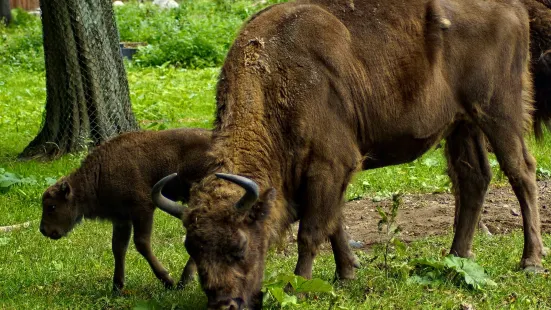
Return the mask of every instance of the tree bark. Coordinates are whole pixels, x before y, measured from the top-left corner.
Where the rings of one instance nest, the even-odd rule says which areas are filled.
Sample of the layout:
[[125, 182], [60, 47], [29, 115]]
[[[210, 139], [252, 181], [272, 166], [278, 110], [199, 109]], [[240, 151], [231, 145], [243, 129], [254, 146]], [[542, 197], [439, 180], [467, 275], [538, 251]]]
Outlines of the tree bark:
[[106, 140], [123, 132], [139, 129], [131, 108], [128, 84], [119, 46], [119, 37], [111, 1], [107, 0], [49, 0], [40, 2], [43, 30], [46, 76], [46, 88], [47, 94], [45, 115], [41, 130], [37, 136], [18, 157], [23, 158], [54, 158], [67, 153], [82, 150], [91, 145], [97, 145]]
[[8, 24], [10, 23], [12, 18], [10, 8], [10, 4], [9, 0], [0, 0], [0, 22], [2, 22], [6, 25], [10, 25]]

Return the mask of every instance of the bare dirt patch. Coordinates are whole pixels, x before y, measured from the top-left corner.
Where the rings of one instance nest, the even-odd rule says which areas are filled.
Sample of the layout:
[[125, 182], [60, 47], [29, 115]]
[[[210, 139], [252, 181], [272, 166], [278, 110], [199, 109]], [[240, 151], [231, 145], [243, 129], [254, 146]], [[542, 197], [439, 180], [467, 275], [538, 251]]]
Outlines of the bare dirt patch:
[[[452, 230], [454, 214], [454, 198], [452, 194], [409, 194], [403, 196], [397, 220], [402, 230], [400, 239], [407, 242], [424, 237], [446, 234]], [[482, 215], [482, 219], [492, 234], [500, 234], [507, 233], [512, 230], [522, 228], [522, 218], [519, 204], [510, 186], [504, 187], [492, 187], [487, 194]], [[346, 203], [344, 211], [346, 229], [351, 239], [363, 243], [365, 247], [380, 241], [380, 235], [377, 229], [377, 224], [380, 218], [375, 206], [382, 206], [387, 209], [393, 201], [389, 200], [378, 202], [366, 199]], [[551, 233], [551, 181], [538, 181], [539, 193], [539, 204], [542, 227], [542, 232]]]

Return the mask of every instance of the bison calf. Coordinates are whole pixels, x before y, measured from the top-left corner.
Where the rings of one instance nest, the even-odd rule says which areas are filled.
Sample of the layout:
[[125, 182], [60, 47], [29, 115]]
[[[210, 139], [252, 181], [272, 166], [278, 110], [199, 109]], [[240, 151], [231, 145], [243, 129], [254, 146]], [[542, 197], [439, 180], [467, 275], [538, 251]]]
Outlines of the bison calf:
[[125, 257], [133, 226], [135, 247], [148, 262], [157, 278], [161, 280], [166, 287], [172, 287], [174, 283], [168, 272], [157, 259], [151, 249], [150, 240], [155, 207], [150, 198], [150, 193], [154, 184], [165, 175], [177, 171], [179, 167], [185, 167], [189, 177], [182, 175], [162, 190], [164, 194], [181, 201], [187, 201], [193, 174], [200, 174], [206, 167], [205, 155], [209, 147], [211, 135], [209, 131], [201, 129], [177, 129], [156, 132], [148, 131], [127, 133], [113, 139], [97, 148], [87, 156], [79, 168], [50, 187], [44, 193], [42, 199], [43, 210], [40, 230], [42, 234], [53, 239], [58, 239], [66, 235], [83, 218], [110, 220], [113, 224], [112, 248], [115, 262], [113, 289], [117, 291], [124, 287]]

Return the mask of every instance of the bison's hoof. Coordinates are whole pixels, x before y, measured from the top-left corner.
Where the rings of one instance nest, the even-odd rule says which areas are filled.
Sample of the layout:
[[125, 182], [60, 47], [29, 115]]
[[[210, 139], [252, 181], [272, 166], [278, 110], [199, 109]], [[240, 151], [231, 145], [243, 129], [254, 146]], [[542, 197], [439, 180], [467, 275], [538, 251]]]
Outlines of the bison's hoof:
[[126, 289], [125, 291], [121, 285], [120, 287], [115, 285], [114, 284], [112, 291], [112, 295], [115, 297], [119, 297], [127, 295]]
[[182, 290], [180, 289], [184, 289], [194, 278], [193, 276], [189, 277], [185, 277], [181, 279], [180, 280], [177, 285], [176, 288]]
[[541, 266], [528, 266], [523, 268], [523, 271], [527, 273], [538, 274], [545, 273], [549, 273], [549, 270], [544, 268]]
[[357, 269], [361, 268], [361, 264], [357, 256], [355, 255], [353, 255], [353, 267]]
[[459, 257], [466, 258], [474, 260], [476, 259], [476, 255], [471, 251], [470, 250], [463, 253], [459, 251], [453, 250], [453, 248], [450, 252], [450, 255], [453, 255]]
[[174, 289], [175, 287], [175, 285], [173, 281], [167, 282], [169, 281], [163, 281], [163, 282], [165, 289]]

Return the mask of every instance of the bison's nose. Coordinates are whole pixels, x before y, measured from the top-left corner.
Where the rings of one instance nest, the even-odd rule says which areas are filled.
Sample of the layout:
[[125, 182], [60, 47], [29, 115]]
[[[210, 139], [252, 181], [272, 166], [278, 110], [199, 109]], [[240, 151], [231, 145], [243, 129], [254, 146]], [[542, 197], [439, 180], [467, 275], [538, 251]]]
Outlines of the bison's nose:
[[59, 239], [61, 237], [60, 233], [54, 230], [54, 232], [53, 230], [50, 234], [50, 238], [55, 239]]
[[239, 298], [235, 298], [237, 299], [232, 299], [220, 300], [216, 302], [212, 303], [213, 302], [209, 302], [208, 307], [209, 310], [241, 310], [245, 307], [243, 307], [243, 301]]

